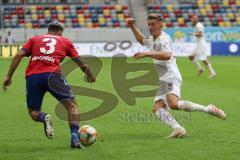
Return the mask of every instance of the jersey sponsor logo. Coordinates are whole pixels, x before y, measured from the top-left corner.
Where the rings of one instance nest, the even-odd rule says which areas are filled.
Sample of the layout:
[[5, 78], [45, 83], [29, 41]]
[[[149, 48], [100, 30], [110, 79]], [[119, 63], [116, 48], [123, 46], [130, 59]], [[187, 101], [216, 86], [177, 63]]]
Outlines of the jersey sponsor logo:
[[[47, 37], [48, 38], [45, 38], [42, 40], [45, 44], [45, 46], [40, 48], [40, 52], [44, 54], [44, 55], [48, 55], [54, 53], [55, 49], [55, 44], [56, 46], [57, 42], [55, 38], [51, 38]], [[33, 56], [32, 59], [32, 61], [37, 61], [37, 60], [41, 61], [43, 60], [48, 61], [53, 63], [55, 62], [55, 58], [47, 56]]]
[[33, 58], [32, 56], [32, 61], [37, 61], [37, 60], [41, 61], [45, 60], [53, 63], [55, 62], [55, 58], [47, 56], [34, 56]]

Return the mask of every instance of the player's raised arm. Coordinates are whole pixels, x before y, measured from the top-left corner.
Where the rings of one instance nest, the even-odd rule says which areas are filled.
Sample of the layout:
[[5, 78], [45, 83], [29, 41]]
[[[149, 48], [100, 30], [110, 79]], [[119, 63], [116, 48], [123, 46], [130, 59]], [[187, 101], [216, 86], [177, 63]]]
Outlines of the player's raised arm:
[[144, 45], [144, 37], [142, 33], [140, 31], [135, 25], [134, 22], [136, 21], [132, 18], [127, 18], [126, 21], [126, 26], [130, 28], [134, 34], [135, 37], [140, 44]]
[[6, 91], [8, 86], [12, 85], [11, 84], [11, 80], [14, 73], [19, 64], [24, 56], [26, 56], [25, 51], [23, 50], [19, 50], [17, 54], [14, 56], [10, 66], [6, 77], [4, 81], [3, 82], [2, 87], [4, 91]]

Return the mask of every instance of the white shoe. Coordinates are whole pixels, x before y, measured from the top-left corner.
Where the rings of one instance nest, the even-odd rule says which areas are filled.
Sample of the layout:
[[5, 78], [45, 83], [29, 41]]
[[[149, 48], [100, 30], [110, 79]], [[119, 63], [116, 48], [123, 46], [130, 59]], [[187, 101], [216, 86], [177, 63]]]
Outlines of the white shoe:
[[209, 114], [210, 114], [224, 120], [226, 120], [226, 115], [223, 110], [222, 110], [211, 104], [208, 105], [209, 110]]
[[52, 126], [52, 116], [48, 114], [45, 116], [44, 128], [45, 134], [47, 137], [47, 138], [52, 139], [54, 136], [54, 130]]
[[208, 77], [208, 78], [212, 78], [216, 77], [216, 73], [211, 73]]
[[174, 129], [174, 131], [168, 136], [165, 138], [181, 138], [186, 135], [186, 131], [183, 127], [179, 127], [179, 128]]

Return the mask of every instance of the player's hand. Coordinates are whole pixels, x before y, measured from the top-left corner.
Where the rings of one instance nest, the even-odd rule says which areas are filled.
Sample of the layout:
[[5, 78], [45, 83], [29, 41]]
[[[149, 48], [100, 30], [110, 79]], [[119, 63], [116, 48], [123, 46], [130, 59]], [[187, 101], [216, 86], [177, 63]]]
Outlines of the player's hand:
[[8, 87], [9, 85], [10, 87], [12, 80], [11, 82], [11, 77], [6, 77], [4, 81], [3, 82], [2, 87], [4, 91], [6, 91]]
[[131, 28], [132, 27], [134, 26], [135, 19], [131, 18], [127, 18], [126, 21], [126, 26]]
[[91, 71], [89, 67], [88, 66], [85, 73], [87, 77], [87, 81], [91, 83], [95, 82], [96, 80], [97, 79], [93, 76]]
[[96, 80], [96, 78], [91, 75], [92, 76], [87, 76], [87, 81], [90, 83], [94, 83]]
[[138, 59], [146, 57], [148, 55], [144, 52], [140, 52], [136, 53], [133, 57], [135, 60], [139, 60]]

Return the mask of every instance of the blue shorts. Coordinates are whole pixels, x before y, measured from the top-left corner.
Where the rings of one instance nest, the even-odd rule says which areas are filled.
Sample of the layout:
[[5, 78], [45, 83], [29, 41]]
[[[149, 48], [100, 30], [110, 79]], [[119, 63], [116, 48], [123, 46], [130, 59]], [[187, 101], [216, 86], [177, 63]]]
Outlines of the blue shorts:
[[42, 73], [40, 74], [36, 74], [26, 77], [26, 90], [27, 104], [28, 108], [29, 108], [36, 111], [40, 111], [44, 95], [47, 91], [53, 95], [58, 101], [62, 101], [68, 99], [74, 99], [74, 96], [71, 89], [63, 75], [62, 75], [58, 73]]

